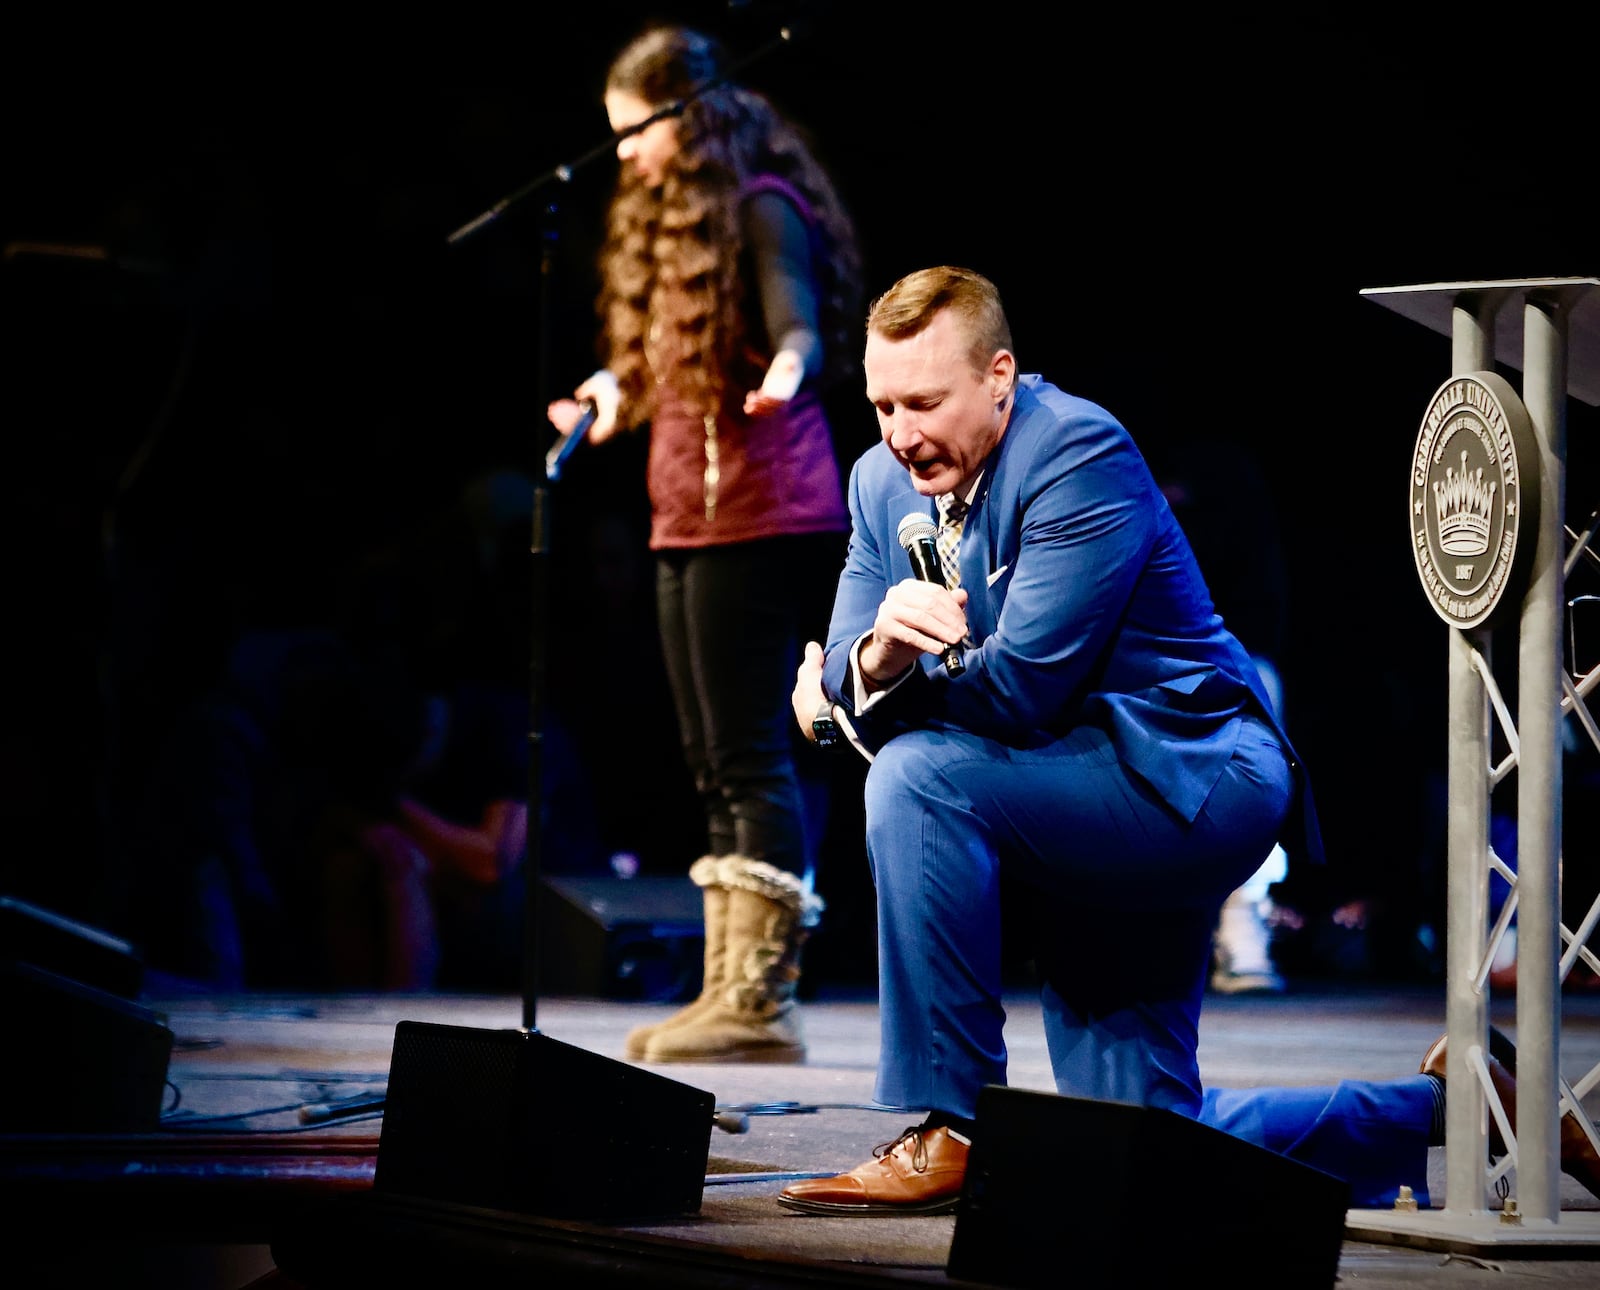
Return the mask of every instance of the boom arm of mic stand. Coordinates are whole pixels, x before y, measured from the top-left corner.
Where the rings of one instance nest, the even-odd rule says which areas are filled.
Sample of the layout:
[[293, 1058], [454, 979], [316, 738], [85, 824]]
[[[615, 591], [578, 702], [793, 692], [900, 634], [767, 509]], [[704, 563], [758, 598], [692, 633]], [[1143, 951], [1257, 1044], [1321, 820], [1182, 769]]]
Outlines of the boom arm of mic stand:
[[778, 38], [735, 64], [723, 76], [699, 86], [688, 96], [663, 107], [643, 120], [592, 147], [570, 163], [560, 165], [520, 187], [448, 235], [447, 244], [459, 243], [494, 221], [513, 205], [553, 180], [570, 183], [576, 170], [596, 159], [614, 151], [619, 141], [645, 129], [659, 120], [681, 114], [689, 103], [709, 90], [728, 83], [746, 67], [780, 45], [792, 41], [794, 33], [790, 27], [781, 28]]

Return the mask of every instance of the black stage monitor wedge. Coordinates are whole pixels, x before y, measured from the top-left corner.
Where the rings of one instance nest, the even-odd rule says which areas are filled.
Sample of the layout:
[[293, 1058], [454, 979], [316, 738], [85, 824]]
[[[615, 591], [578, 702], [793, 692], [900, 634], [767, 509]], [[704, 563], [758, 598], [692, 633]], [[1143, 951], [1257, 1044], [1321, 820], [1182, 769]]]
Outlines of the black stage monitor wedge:
[[1222, 1283], [1230, 1286], [1333, 1287], [1337, 1276], [1350, 1191], [1343, 1180], [1168, 1110], [990, 1085], [979, 1092], [975, 1134], [947, 1263], [950, 1277], [1004, 1286]]
[[695, 997], [701, 988], [704, 951], [704, 895], [686, 874], [668, 877], [559, 876], [548, 878], [542, 906], [545, 950], [540, 967], [545, 994], [622, 998], [659, 1002], [686, 1001]]
[[17, 1040], [0, 1066], [0, 1131], [32, 1133], [146, 1133], [158, 1130], [174, 1036], [160, 1015], [124, 997], [26, 962], [0, 960], [0, 1005], [5, 1009], [9, 1033]]
[[374, 1178], [374, 1192], [550, 1217], [604, 1219], [697, 1213], [701, 1205], [715, 1106], [713, 1094], [528, 1030], [492, 1030], [401, 1020], [396, 1027]]

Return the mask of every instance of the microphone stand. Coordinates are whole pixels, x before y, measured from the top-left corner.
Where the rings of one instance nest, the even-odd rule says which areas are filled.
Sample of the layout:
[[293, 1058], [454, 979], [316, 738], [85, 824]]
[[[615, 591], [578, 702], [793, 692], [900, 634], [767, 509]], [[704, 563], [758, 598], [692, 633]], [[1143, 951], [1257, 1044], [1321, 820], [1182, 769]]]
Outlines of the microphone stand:
[[[546, 561], [549, 551], [549, 505], [545, 483], [536, 480], [533, 491], [531, 545], [533, 606], [529, 664], [530, 708], [527, 851], [524, 863], [525, 895], [522, 982], [522, 1030], [536, 1033], [536, 1013], [539, 988], [541, 851], [543, 780], [543, 721], [547, 649], [545, 637]], [[747, 66], [793, 38], [792, 28], [784, 27], [778, 37], [730, 67], [724, 75], [697, 87], [690, 95], [665, 106], [647, 118], [521, 186], [448, 235], [447, 244], [456, 245], [484, 230], [519, 202], [553, 182], [569, 183], [579, 169], [615, 151], [618, 142], [665, 118], [676, 116], [707, 91], [724, 85]], [[554, 220], [547, 218], [541, 241], [536, 388], [539, 409], [548, 403], [550, 283], [553, 272], [557, 237]], [[560, 462], [582, 438], [594, 416], [591, 408], [565, 443], [554, 443], [546, 454], [545, 481], [554, 481], [560, 475]], [[545, 214], [552, 217], [558, 208], [552, 199], [546, 203]]]

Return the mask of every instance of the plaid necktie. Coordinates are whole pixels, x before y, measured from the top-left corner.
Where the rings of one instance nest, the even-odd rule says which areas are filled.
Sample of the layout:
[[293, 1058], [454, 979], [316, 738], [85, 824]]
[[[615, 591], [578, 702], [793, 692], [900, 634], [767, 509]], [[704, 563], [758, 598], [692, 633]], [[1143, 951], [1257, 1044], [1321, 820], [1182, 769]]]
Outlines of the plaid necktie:
[[940, 515], [940, 522], [936, 538], [936, 545], [946, 586], [952, 590], [960, 586], [959, 553], [962, 528], [967, 505], [952, 494], [938, 496], [937, 504]]

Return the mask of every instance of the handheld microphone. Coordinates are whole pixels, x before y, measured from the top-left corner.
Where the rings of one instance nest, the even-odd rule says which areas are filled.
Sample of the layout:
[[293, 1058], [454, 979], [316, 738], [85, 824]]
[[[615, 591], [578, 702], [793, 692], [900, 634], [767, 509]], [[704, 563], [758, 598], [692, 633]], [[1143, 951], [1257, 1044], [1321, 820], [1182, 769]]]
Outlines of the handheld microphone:
[[597, 406], [591, 398], [582, 402], [582, 416], [571, 432], [563, 436], [558, 435], [558, 440], [547, 452], [545, 466], [547, 478], [553, 481], [559, 478], [563, 463], [586, 436], [597, 417]]
[[[936, 525], [925, 515], [913, 512], [905, 515], [897, 525], [897, 539], [910, 558], [916, 578], [940, 586], [945, 586], [936, 544]], [[947, 675], [954, 677], [964, 673], [964, 663], [959, 645], [949, 645], [944, 648], [941, 657]]]

